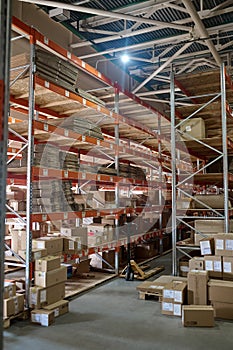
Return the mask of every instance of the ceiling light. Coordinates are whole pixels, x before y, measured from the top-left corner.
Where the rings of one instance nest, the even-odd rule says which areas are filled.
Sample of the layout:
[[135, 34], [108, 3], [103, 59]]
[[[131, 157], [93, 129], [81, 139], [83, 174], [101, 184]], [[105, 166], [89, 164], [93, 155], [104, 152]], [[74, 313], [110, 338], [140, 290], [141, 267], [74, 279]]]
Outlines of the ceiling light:
[[127, 54], [123, 54], [121, 57], [121, 61], [124, 63], [127, 63], [129, 60], [130, 59], [128, 55]]

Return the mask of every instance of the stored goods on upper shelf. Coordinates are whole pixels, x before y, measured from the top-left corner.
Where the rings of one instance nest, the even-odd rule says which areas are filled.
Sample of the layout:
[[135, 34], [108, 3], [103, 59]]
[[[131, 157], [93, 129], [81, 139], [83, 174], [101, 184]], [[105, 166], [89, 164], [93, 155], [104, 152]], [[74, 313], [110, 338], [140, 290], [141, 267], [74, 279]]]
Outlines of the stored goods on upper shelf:
[[[192, 137], [197, 139], [201, 139], [205, 138], [206, 135], [205, 124], [204, 120], [201, 118], [190, 118], [182, 123], [180, 127], [181, 135], [181, 139], [184, 141], [192, 140]], [[187, 136], [190, 135], [191, 137]]]
[[[206, 194], [208, 195], [202, 194], [196, 194], [193, 198], [192, 202], [191, 203], [191, 208], [196, 209], [209, 209], [205, 206], [207, 206], [214, 209], [224, 209], [224, 194]], [[230, 200], [228, 202], [228, 207], [231, 208], [232, 206]]]
[[[122, 177], [132, 178], [144, 181], [146, 181], [146, 175], [142, 168], [129, 164], [119, 163], [119, 176]], [[114, 163], [110, 164], [106, 164], [100, 167], [99, 166], [98, 173], [114, 175], [117, 175], [117, 171], [115, 168], [115, 164]]]

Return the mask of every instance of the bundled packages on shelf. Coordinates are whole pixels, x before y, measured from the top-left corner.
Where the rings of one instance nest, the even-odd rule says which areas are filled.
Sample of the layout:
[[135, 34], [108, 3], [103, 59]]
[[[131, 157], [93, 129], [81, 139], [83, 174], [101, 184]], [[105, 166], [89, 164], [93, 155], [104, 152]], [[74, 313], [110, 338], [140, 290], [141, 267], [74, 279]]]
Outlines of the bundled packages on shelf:
[[76, 154], [63, 151], [60, 151], [59, 157], [60, 159], [60, 168], [64, 170], [73, 171], [78, 171], [79, 169], [79, 160]]

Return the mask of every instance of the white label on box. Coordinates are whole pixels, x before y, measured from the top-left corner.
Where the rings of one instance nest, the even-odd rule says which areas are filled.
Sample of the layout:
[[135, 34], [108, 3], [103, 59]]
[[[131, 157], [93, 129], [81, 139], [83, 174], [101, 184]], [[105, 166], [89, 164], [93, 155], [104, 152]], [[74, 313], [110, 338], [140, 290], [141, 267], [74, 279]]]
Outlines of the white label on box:
[[31, 303], [32, 305], [36, 305], [37, 297], [37, 293], [35, 292], [36, 293], [31, 292], [30, 297]]
[[213, 261], [211, 261], [207, 260], [206, 262], [205, 260], [205, 270], [208, 271], [213, 271]]
[[182, 303], [182, 291], [174, 291], [174, 300], [175, 302], [179, 302]]
[[163, 310], [166, 311], [173, 311], [173, 303], [171, 303], [163, 302], [162, 305]]
[[216, 239], [216, 249], [219, 250], [223, 250], [224, 248], [224, 240], [222, 239]]
[[54, 312], [54, 316], [57, 317], [58, 317], [60, 313], [59, 312], [59, 307], [55, 309]]
[[40, 314], [36, 314], [32, 313], [31, 316], [31, 318], [32, 322], [39, 323], [41, 323], [40, 319], [41, 319], [40, 315], [41, 316]]
[[233, 250], [233, 240], [231, 239], [226, 239], [226, 250]]
[[231, 262], [224, 262], [223, 265], [223, 271], [227, 273], [232, 273], [232, 266]]
[[74, 250], [74, 241], [70, 240], [69, 241], [69, 250]]
[[44, 243], [42, 240], [41, 242], [39, 241], [38, 240], [36, 244], [38, 249], [44, 249]]
[[211, 251], [209, 247], [204, 247], [202, 250], [202, 255], [207, 255], [211, 254]]
[[40, 302], [42, 303], [47, 301], [47, 294], [46, 290], [42, 290], [44, 291], [41, 291], [40, 296]]
[[41, 251], [37, 251], [39, 252], [34, 252], [34, 259], [36, 260], [41, 258]]
[[173, 314], [176, 316], [181, 316], [181, 311], [182, 309], [181, 304], [174, 304], [174, 309]]
[[221, 261], [214, 261], [214, 271], [219, 272], [223, 271], [222, 270]]
[[40, 319], [41, 321], [40, 322], [42, 326], [48, 326], [48, 316], [50, 315], [45, 314], [41, 314], [41, 318]]
[[192, 128], [191, 130], [191, 125], [187, 125], [185, 129], [186, 129], [186, 132], [191, 132]]
[[202, 241], [204, 242], [200, 242], [201, 252], [202, 256], [203, 255], [211, 254], [210, 243], [209, 241]]
[[172, 290], [164, 289], [163, 292], [163, 297], [166, 298], [173, 299], [174, 297], [174, 291]]

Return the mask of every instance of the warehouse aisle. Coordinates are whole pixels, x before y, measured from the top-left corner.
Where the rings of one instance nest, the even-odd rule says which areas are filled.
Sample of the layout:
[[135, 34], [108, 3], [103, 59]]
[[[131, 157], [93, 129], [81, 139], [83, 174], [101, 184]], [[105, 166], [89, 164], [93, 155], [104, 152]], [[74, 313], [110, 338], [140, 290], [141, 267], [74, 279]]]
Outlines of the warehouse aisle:
[[[49, 350], [73, 349], [80, 350], [101, 350], [106, 349], [117, 350], [121, 349], [128, 350], [158, 350], [180, 349], [189, 350], [205, 348], [205, 350], [216, 349], [227, 350], [232, 349], [233, 345], [232, 329], [233, 323], [220, 321], [216, 322], [216, 326], [210, 329], [204, 328], [184, 328], [181, 324], [181, 318], [160, 315], [160, 303], [152, 300], [139, 300], [136, 288], [139, 281], [127, 282], [123, 279], [116, 279], [70, 301], [70, 312], [56, 319], [55, 323], [48, 327], [32, 324], [28, 321], [21, 321], [14, 324], [5, 331], [5, 350], [20, 350], [25, 349], [40, 350], [44, 349]], [[167, 262], [170, 256], [166, 256], [160, 259], [155, 260], [156, 265]]]

